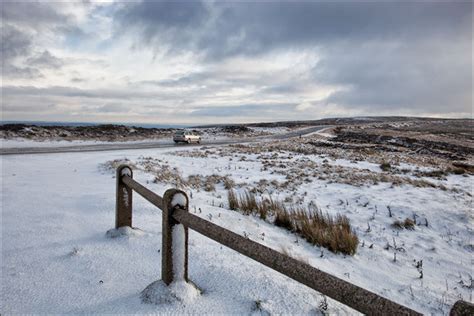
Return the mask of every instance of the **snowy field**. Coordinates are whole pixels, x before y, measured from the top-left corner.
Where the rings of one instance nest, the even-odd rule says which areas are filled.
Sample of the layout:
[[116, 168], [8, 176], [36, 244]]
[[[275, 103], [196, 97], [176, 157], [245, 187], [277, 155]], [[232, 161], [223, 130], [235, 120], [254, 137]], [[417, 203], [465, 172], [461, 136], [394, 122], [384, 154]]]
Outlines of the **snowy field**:
[[[9, 156], [2, 156], [1, 281], [2, 287], [1, 314], [47, 313], [52, 314], [112, 313], [141, 314], [157, 313], [228, 314], [355, 314], [353, 310], [329, 299], [318, 293], [278, 273], [192, 231], [189, 236], [189, 277], [203, 292], [200, 296], [185, 298], [161, 305], [145, 304], [140, 301], [140, 292], [161, 276], [161, 212], [135, 193], [133, 203], [134, 213], [133, 226], [140, 229], [127, 236], [109, 239], [105, 233], [114, 226], [115, 202], [115, 182], [113, 166], [127, 159], [134, 168], [134, 178], [160, 195], [179, 183], [190, 197], [190, 211], [213, 222], [348, 281], [426, 314], [447, 314], [454, 301], [462, 299], [472, 302], [473, 251], [472, 176], [450, 175], [444, 180], [432, 180], [434, 187], [411, 185], [411, 175], [406, 175], [407, 182], [396, 186], [384, 181], [370, 185], [347, 184], [329, 177], [323, 178], [312, 170], [324, 166], [353, 174], [364, 172], [377, 176], [383, 173], [378, 164], [362, 161], [358, 162], [321, 155], [299, 155], [283, 151], [271, 153], [254, 153], [234, 147], [203, 147], [198, 148], [158, 149], [88, 153]], [[334, 254], [323, 248], [312, 245], [293, 233], [273, 225], [271, 221], [229, 210], [226, 190], [221, 180], [208, 180], [215, 174], [234, 181], [236, 191], [241, 192], [248, 188], [262, 188], [261, 195], [300, 205], [315, 203], [326, 213], [346, 215], [359, 238], [357, 253], [353, 256]], [[287, 174], [293, 165], [304, 170], [308, 180], [292, 185]], [[416, 224], [413, 230], [393, 228], [393, 221], [413, 218]], [[203, 187], [189, 180], [191, 175], [199, 175], [207, 184]], [[402, 165], [408, 170], [417, 166]]]

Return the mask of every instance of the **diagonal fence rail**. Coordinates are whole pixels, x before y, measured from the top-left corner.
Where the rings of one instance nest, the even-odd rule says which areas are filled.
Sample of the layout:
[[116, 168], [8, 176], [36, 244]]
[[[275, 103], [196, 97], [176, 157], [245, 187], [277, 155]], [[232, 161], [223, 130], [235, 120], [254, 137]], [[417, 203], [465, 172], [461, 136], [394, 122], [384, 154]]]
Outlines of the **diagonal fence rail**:
[[[167, 190], [162, 198], [133, 179], [133, 171], [129, 166], [123, 165], [117, 168], [116, 223], [116, 228], [124, 226], [132, 227], [132, 191], [136, 192], [161, 210], [163, 218], [162, 226], [162, 280], [168, 285], [179, 278], [188, 281], [187, 267], [188, 263], [188, 228], [193, 230], [254, 260], [358, 311], [370, 315], [421, 315], [420, 313], [367, 290], [272, 249], [228, 230], [188, 212], [188, 198], [185, 192], [174, 189]], [[452, 308], [450, 312], [451, 316], [466, 315], [474, 315], [474, 304], [459, 300]], [[182, 232], [183, 236], [176, 238], [176, 231]]]

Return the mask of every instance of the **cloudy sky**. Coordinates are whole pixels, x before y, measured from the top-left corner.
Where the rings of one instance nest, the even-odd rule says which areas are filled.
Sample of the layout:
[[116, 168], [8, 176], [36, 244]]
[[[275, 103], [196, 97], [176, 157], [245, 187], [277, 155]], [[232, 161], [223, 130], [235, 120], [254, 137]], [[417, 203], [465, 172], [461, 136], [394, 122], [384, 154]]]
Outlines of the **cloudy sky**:
[[230, 2], [219, 1], [129, 2], [48, 2], [2, 3], [2, 120], [77, 121], [86, 122], [126, 122], [188, 124], [316, 119], [326, 117], [388, 115], [472, 117], [472, 58], [473, 9], [471, 2], [277, 2], [262, 1]]

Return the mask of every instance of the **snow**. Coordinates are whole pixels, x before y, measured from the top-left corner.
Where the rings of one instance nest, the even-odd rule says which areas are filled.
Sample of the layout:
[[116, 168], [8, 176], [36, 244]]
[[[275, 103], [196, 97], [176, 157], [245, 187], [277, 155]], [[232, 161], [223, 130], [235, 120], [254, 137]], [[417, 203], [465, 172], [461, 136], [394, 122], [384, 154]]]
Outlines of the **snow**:
[[324, 138], [331, 138], [335, 137], [335, 135], [328, 132], [332, 130], [332, 127], [328, 127], [314, 132], [313, 133], [309, 133], [305, 135], [303, 135], [303, 137], [308, 138], [312, 137], [316, 135], [321, 136]]
[[171, 204], [172, 207], [179, 206], [185, 208], [187, 204], [187, 198], [184, 194], [180, 193], [178, 193], [174, 195], [172, 199]]
[[144, 235], [145, 234], [143, 231], [126, 226], [125, 226], [114, 229], [111, 229], [106, 232], [106, 236], [109, 238], [126, 237], [139, 237]]
[[91, 145], [114, 144], [136, 144], [153, 142], [154, 143], [160, 143], [167, 144], [172, 143], [171, 139], [167, 138], [164, 139], [162, 138], [143, 140], [127, 141], [109, 141], [87, 140], [69, 140], [41, 141], [29, 139], [22, 138], [18, 138], [6, 139], [2, 138], [0, 142], [2, 148], [12, 148], [43, 147], [59, 147], [76, 146]]
[[[47, 155], [2, 156], [2, 160], [1, 275], [2, 297], [0, 308], [3, 314], [63, 314], [67, 313], [80, 314], [152, 314], [248, 314], [252, 313], [303, 314], [322, 313], [321, 306], [326, 300], [324, 296], [191, 230], [189, 234], [189, 278], [201, 289], [203, 294], [191, 284], [178, 281], [167, 287], [160, 281], [161, 269], [161, 212], [134, 192], [133, 223], [139, 229], [123, 228], [110, 230], [115, 221], [115, 172], [105, 173], [97, 166], [107, 161], [127, 158], [138, 165], [141, 157], [153, 157], [178, 168], [183, 178], [193, 174], [210, 175], [215, 174], [228, 175], [237, 182], [253, 183], [262, 179], [284, 181], [284, 175], [263, 171], [256, 154], [246, 154], [243, 161], [238, 160], [243, 155], [227, 156], [189, 157], [177, 154], [178, 149], [143, 149], [126, 151], [53, 154]], [[313, 246], [294, 234], [253, 216], [246, 216], [227, 209], [226, 192], [221, 183], [211, 192], [189, 187], [183, 189], [188, 195], [190, 212], [274, 249], [285, 252], [322, 270], [426, 314], [446, 314], [455, 301], [462, 299], [472, 302], [472, 289], [467, 288], [472, 277], [473, 233], [472, 199], [463, 192], [440, 191], [434, 188], [417, 188], [409, 185], [393, 186], [388, 183], [356, 187], [339, 183], [330, 183], [315, 178], [311, 183], [304, 183], [290, 195], [294, 198], [304, 195], [304, 204], [313, 201], [329, 214], [341, 213], [348, 216], [361, 241], [356, 256], [335, 255], [323, 248]], [[160, 195], [174, 186], [168, 183], [154, 183], [154, 174], [134, 168], [134, 179]], [[417, 225], [414, 231], [392, 229], [390, 225], [396, 219], [415, 216], [419, 219], [426, 218], [429, 226]], [[316, 163], [328, 159], [330, 164], [381, 171], [376, 164], [310, 156]], [[466, 188], [473, 181], [472, 176], [450, 175], [444, 183], [447, 187]], [[328, 298], [327, 313], [353, 315], [354, 311]], [[414, 264], [423, 259], [423, 280]], [[176, 228], [175, 240], [180, 240], [181, 228]], [[193, 152], [194, 148], [179, 148], [179, 152]], [[287, 193], [275, 193], [275, 198], [283, 199]], [[387, 205], [392, 209], [393, 217], [388, 216]], [[404, 250], [394, 251], [395, 244]], [[182, 196], [173, 203], [183, 202]], [[392, 261], [396, 251], [397, 261]]]
[[201, 294], [199, 290], [191, 283], [186, 282], [182, 280], [174, 282], [168, 286], [161, 280], [159, 280], [154, 282], [148, 286], [141, 292], [140, 297], [143, 303], [149, 304], [162, 305], [168, 304], [172, 306], [172, 304], [181, 304], [185, 306], [188, 306], [194, 302]]
[[173, 241], [172, 250], [173, 270], [174, 280], [179, 281], [183, 281], [185, 278], [185, 230], [183, 224], [173, 225], [172, 232], [172, 237]]
[[130, 177], [132, 176], [132, 172], [130, 168], [123, 168], [121, 171], [121, 175], [123, 176], [127, 175], [125, 176], [130, 176]]

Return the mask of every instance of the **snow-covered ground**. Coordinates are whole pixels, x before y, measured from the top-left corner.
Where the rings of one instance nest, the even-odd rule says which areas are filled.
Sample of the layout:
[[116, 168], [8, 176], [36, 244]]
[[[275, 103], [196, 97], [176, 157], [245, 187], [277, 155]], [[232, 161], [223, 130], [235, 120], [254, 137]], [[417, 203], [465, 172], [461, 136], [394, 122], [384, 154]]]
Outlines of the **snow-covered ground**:
[[13, 139], [1, 139], [0, 143], [2, 148], [16, 148], [39, 147], [58, 147], [75, 146], [90, 145], [113, 144], [120, 144], [143, 143], [152, 142], [165, 143], [169, 143], [173, 140], [169, 139], [158, 138], [156, 139], [139, 140], [131, 141], [115, 141], [111, 142], [94, 140], [70, 140], [42, 141], [23, 138], [15, 138]]
[[[32, 313], [107, 313], [146, 314], [152, 313], [235, 314], [354, 314], [352, 310], [327, 298], [328, 308], [324, 308], [325, 296], [192, 231], [189, 236], [189, 278], [203, 291], [200, 296], [191, 295], [159, 305], [141, 303], [140, 293], [161, 276], [161, 212], [135, 193], [133, 226], [139, 228], [126, 236], [111, 238], [106, 236], [106, 231], [113, 228], [115, 211], [115, 182], [113, 170], [105, 167], [107, 161], [128, 159], [129, 163], [135, 165], [134, 178], [160, 195], [173, 184], [154, 180], [156, 175], [148, 166], [169, 166], [185, 180], [191, 175], [210, 176], [216, 174], [233, 179], [239, 192], [263, 180], [283, 182], [287, 178], [271, 168], [263, 168], [261, 154], [231, 152], [232, 148], [226, 149], [228, 155], [219, 154], [218, 148], [156, 149], [87, 153], [9, 156], [2, 156], [1, 279], [2, 289], [1, 314]], [[228, 210], [227, 193], [222, 183], [216, 183], [215, 190], [189, 186], [183, 188], [189, 195], [191, 212], [258, 242], [302, 260], [316, 267], [423, 313], [446, 314], [455, 301], [462, 299], [472, 302], [473, 251], [472, 176], [451, 175], [443, 182], [447, 189], [416, 187], [406, 184], [395, 186], [384, 182], [369, 186], [355, 186], [322, 179], [313, 174], [311, 180], [289, 190], [267, 189], [264, 194], [303, 205], [313, 202], [330, 214], [345, 214], [361, 240], [355, 256], [336, 255], [322, 248], [311, 245], [296, 235], [259, 218]], [[315, 164], [328, 164], [361, 171], [381, 172], [379, 165], [310, 155], [306, 157]], [[414, 230], [396, 229], [391, 226], [395, 219], [408, 218], [416, 218], [419, 224]], [[290, 166], [299, 158], [286, 152], [271, 154]], [[423, 279], [417, 265], [422, 260]], [[161, 287], [157, 286], [152, 289], [160, 292]]]
[[[3, 148], [15, 148], [38, 147], [53, 147], [76, 146], [87, 145], [114, 144], [119, 144], [142, 143], [149, 142], [168, 143], [172, 143], [172, 137], [163, 135], [162, 137], [158, 137], [146, 139], [142, 138], [134, 140], [123, 140], [117, 139], [112, 141], [96, 140], [85, 139], [81, 140], [73, 139], [74, 140], [54, 139], [55, 140], [40, 138], [42, 137], [30, 138], [17, 137], [7, 138], [0, 138], [0, 146]], [[208, 128], [198, 129], [201, 134], [203, 142], [209, 142], [226, 140], [234, 138], [241, 138], [261, 136], [284, 134], [290, 132], [291, 129], [284, 127], [250, 127], [247, 132], [234, 134], [228, 132], [224, 132], [219, 128]]]

